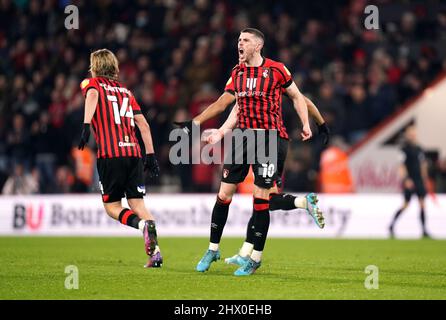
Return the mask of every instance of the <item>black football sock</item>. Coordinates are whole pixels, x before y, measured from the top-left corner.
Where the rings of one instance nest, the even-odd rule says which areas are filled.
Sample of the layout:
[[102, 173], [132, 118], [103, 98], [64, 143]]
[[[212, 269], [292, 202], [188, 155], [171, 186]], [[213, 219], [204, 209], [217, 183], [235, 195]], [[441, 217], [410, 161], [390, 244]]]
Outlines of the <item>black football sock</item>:
[[392, 223], [391, 223], [390, 227], [392, 230], [396, 221], [399, 217], [403, 211], [403, 209], [399, 209], [396, 213], [394, 217], [393, 218]]
[[426, 235], [427, 233], [426, 228], [426, 224], [425, 213], [424, 208], [421, 208], [420, 213], [420, 219], [422, 227], [423, 233], [423, 235]]
[[232, 201], [222, 201], [217, 195], [217, 200], [215, 204], [213, 209], [211, 221], [210, 238], [210, 242], [216, 244], [220, 242], [224, 227], [226, 223], [228, 215], [229, 206]]
[[138, 225], [141, 220], [132, 210], [126, 208], [122, 210], [119, 215], [119, 221], [123, 224], [134, 228], [139, 229], [139, 225]]
[[284, 210], [291, 210], [296, 209], [295, 202], [296, 197], [289, 194], [278, 193], [272, 193], [274, 194], [270, 194], [269, 209], [270, 211], [279, 210], [279, 209]]
[[258, 198], [254, 198], [253, 214], [254, 218], [254, 251], [263, 251], [265, 244], [269, 227], [270, 221], [269, 205], [269, 201], [265, 199]]
[[255, 238], [254, 231], [254, 214], [253, 214], [250, 219], [248, 223], [246, 234], [246, 237], [245, 242], [253, 244], [254, 242], [254, 236]]

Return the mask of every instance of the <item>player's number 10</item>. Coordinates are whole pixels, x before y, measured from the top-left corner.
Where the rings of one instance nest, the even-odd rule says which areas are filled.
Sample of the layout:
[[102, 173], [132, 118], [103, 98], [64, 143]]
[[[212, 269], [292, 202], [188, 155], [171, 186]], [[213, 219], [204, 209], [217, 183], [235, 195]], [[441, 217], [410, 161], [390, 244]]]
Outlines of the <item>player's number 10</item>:
[[274, 174], [274, 164], [269, 164], [263, 163], [262, 166], [263, 168], [262, 173], [262, 177], [265, 178], [268, 176], [268, 177], [272, 177]]

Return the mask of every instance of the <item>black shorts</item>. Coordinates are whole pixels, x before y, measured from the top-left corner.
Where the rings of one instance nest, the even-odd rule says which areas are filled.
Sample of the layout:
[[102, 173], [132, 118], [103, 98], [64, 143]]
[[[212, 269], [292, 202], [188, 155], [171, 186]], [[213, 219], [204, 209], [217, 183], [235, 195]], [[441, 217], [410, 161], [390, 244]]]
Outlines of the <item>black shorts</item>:
[[278, 174], [276, 182], [277, 185], [280, 189], [282, 186], [282, 180], [284, 168], [288, 150], [289, 140], [279, 137], [278, 161]]
[[403, 185], [403, 192], [405, 201], [408, 202], [410, 201], [411, 197], [414, 193], [419, 197], [417, 198], [425, 198], [425, 197], [427, 193], [424, 185], [422, 181], [418, 181], [414, 180], [414, 188], [412, 189], [405, 188]]
[[113, 158], [97, 159], [97, 166], [100, 182], [100, 186], [103, 202], [108, 203], [119, 201], [124, 197], [128, 199], [137, 198], [142, 198], [145, 194], [145, 190], [143, 162], [141, 158], [133, 157], [121, 157], [117, 158]]
[[[288, 141], [280, 137], [277, 131], [274, 132], [266, 130], [256, 130], [246, 129], [242, 132], [250, 132], [251, 137], [254, 137], [254, 141], [247, 138], [242, 139], [234, 137], [232, 139], [232, 144], [231, 153], [226, 153], [222, 174], [222, 182], [234, 184], [237, 184], [245, 180], [251, 166], [252, 166], [254, 177], [254, 184], [262, 188], [268, 189], [273, 187], [279, 176], [282, 174], [288, 145]], [[276, 141], [275, 147], [270, 150], [270, 140]], [[263, 154], [267, 157], [262, 157]]]

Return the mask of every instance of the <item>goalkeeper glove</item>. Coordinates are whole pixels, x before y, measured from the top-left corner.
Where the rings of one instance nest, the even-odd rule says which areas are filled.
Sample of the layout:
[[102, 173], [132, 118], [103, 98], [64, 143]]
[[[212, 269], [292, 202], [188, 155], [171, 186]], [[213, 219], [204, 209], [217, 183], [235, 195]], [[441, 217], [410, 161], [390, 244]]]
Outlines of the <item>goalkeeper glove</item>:
[[327, 145], [329, 143], [330, 137], [330, 131], [328, 127], [325, 122], [320, 125], [318, 125], [318, 133], [323, 136], [323, 141], [324, 145]]
[[158, 177], [160, 172], [160, 169], [157, 161], [155, 157], [155, 154], [151, 153], [153, 154], [146, 154], [144, 161], [144, 171], [148, 170], [148, 174], [150, 178]]
[[82, 129], [80, 141], [78, 147], [79, 150], [83, 150], [85, 145], [86, 144], [88, 143], [90, 135], [90, 124], [86, 123], [84, 123]]

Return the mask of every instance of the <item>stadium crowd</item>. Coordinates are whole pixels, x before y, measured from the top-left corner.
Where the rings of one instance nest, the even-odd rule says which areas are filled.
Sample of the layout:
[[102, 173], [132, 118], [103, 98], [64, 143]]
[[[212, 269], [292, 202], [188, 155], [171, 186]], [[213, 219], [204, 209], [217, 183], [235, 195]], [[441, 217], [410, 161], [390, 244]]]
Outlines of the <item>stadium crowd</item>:
[[[79, 30], [67, 30], [64, 26], [64, 9], [71, 1], [0, 0], [0, 188], [8, 194], [87, 192], [97, 189], [94, 142], [91, 138], [89, 154], [76, 149], [83, 120], [83, 98], [78, 84], [88, 76], [89, 54], [95, 49], [106, 47], [115, 52], [120, 63], [120, 80], [133, 91], [149, 120], [162, 173], [156, 184], [159, 191], [204, 192], [215, 190], [220, 172], [217, 166], [193, 165], [173, 166], [169, 161], [169, 136], [173, 121], [182, 121], [195, 115], [221, 94], [232, 68], [237, 62], [236, 48], [239, 31], [247, 26], [260, 28], [266, 35], [265, 55], [283, 62], [292, 72], [301, 91], [316, 103], [333, 134], [350, 146], [354, 145], [372, 128], [425, 88], [446, 66], [446, 9], [437, 3], [411, 5], [407, 3], [393, 4], [389, 1], [373, 1], [380, 5], [380, 30], [364, 29], [364, 8], [368, 1], [318, 1], [304, 2], [292, 1], [256, 2], [255, 7], [247, 0], [231, 1], [196, 0], [192, 1], [160, 0], [72, 1], [79, 8]], [[284, 119], [292, 140], [284, 188], [295, 192], [313, 190], [316, 186], [320, 155], [324, 147], [318, 137], [311, 143], [300, 143], [297, 116], [288, 99], [284, 98]], [[439, 189], [446, 191], [446, 160], [439, 160], [434, 166]], [[220, 118], [206, 124], [205, 128], [218, 127], [228, 114], [228, 110]]]

